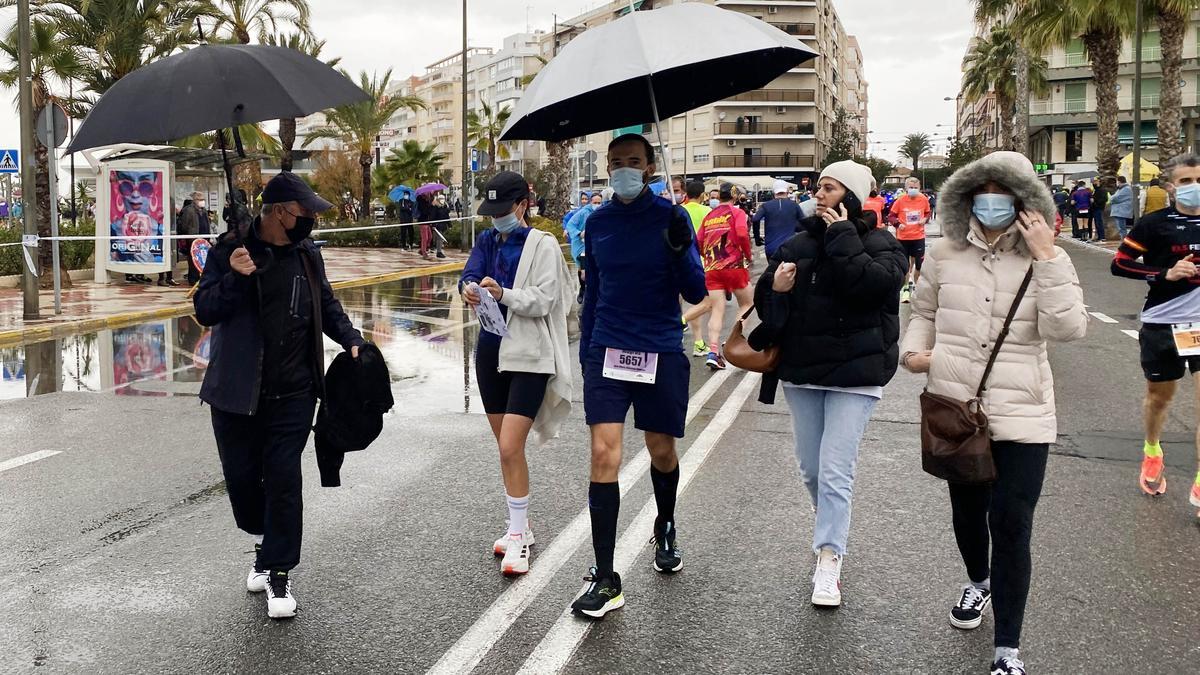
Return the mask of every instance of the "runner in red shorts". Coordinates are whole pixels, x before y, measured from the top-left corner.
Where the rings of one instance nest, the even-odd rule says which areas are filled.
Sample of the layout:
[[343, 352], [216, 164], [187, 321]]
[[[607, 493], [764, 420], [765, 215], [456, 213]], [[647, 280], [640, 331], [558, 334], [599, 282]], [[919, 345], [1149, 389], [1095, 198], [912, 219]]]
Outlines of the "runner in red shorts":
[[752, 254], [747, 217], [744, 211], [736, 206], [738, 191], [731, 183], [722, 183], [719, 192], [720, 204], [705, 217], [698, 234], [698, 240], [710, 297], [709, 338], [709, 354], [705, 364], [712, 370], [724, 369], [726, 364], [719, 350], [726, 306], [729, 294], [737, 298], [740, 315], [749, 309], [753, 301], [753, 293], [749, 285], [749, 270]]

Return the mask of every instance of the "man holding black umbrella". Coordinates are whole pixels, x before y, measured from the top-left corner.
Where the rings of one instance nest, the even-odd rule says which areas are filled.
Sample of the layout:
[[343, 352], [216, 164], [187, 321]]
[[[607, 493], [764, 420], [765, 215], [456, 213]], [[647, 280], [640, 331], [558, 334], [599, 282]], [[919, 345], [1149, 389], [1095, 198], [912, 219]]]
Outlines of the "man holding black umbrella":
[[618, 481], [624, 426], [630, 406], [634, 409], [635, 427], [644, 432], [651, 459], [651, 475], [658, 512], [655, 524], [655, 570], [670, 574], [682, 568], [682, 558], [676, 545], [675, 504], [680, 475], [675, 440], [684, 436], [691, 365], [681, 349], [682, 329], [679, 297], [698, 305], [707, 295], [704, 272], [694, 240], [695, 234], [687, 211], [654, 194], [646, 187], [655, 173], [654, 147], [640, 135], [628, 134], [613, 140], [608, 149], [608, 169], [615, 199], [589, 216], [584, 257], [587, 283], [581, 319], [581, 360], [583, 365], [585, 417], [591, 431], [592, 454], [589, 502], [596, 565], [591, 571], [589, 588], [571, 605], [574, 612], [596, 619], [624, 605], [620, 578], [613, 565], [620, 497]]
[[332, 293], [319, 250], [309, 238], [317, 214], [332, 207], [296, 175], [283, 171], [264, 187], [262, 213], [244, 233], [229, 232], [221, 238], [211, 252], [194, 299], [195, 315], [203, 326], [213, 326], [211, 359], [199, 397], [212, 407], [212, 423], [236, 525], [255, 538], [256, 559], [246, 581], [248, 591], [267, 593], [269, 617], [278, 619], [295, 616], [297, 602], [291, 593], [289, 574], [300, 560], [302, 525], [302, 480], [300, 458], [312, 425], [316, 399], [324, 396], [323, 332], [355, 356], [365, 342]]

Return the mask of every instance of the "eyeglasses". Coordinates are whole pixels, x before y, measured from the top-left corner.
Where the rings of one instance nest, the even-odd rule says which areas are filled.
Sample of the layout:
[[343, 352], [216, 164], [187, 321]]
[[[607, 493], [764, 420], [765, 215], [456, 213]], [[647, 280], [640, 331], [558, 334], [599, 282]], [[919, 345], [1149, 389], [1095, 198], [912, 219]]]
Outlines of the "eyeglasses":
[[156, 189], [154, 182], [145, 179], [135, 182], [129, 179], [122, 178], [117, 181], [118, 192], [123, 196], [132, 196], [135, 192], [146, 198], [154, 196]]

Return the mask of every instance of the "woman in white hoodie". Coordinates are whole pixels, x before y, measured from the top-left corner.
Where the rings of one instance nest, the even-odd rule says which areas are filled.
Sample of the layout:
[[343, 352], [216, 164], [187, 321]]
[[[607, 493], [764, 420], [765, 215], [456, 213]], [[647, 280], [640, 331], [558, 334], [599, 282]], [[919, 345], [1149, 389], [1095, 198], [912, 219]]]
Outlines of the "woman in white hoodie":
[[572, 379], [567, 336], [566, 317], [574, 297], [574, 285], [555, 237], [527, 226], [524, 219], [531, 202], [527, 182], [516, 172], [504, 171], [488, 182], [478, 214], [491, 217], [494, 225], [479, 236], [459, 282], [466, 302], [478, 309], [484, 292], [497, 302], [505, 318], [505, 336], [481, 329], [476, 352], [476, 376], [484, 409], [499, 448], [509, 516], [507, 533], [493, 544], [493, 552], [502, 558], [501, 572], [507, 576], [528, 573], [533, 535], [528, 525], [529, 473], [524, 450], [531, 429], [541, 442], [553, 437], [571, 409]]

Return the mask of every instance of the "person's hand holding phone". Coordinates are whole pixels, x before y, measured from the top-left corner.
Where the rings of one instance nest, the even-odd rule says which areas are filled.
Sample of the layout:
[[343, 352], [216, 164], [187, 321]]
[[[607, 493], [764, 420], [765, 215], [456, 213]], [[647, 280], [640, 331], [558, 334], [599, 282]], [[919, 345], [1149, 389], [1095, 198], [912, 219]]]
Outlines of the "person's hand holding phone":
[[849, 214], [844, 204], [839, 203], [835, 209], [825, 208], [821, 214], [822, 219], [829, 225], [840, 222], [849, 220]]

